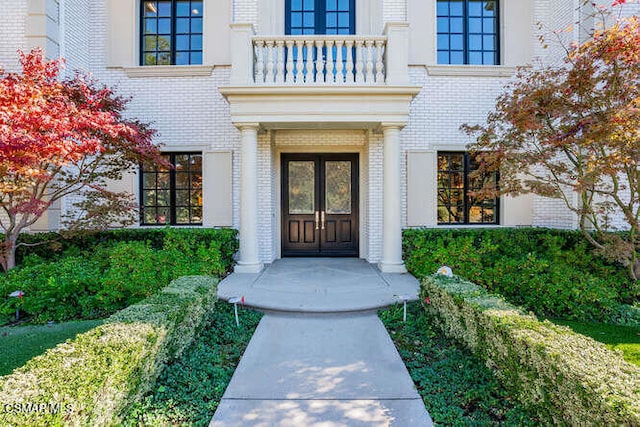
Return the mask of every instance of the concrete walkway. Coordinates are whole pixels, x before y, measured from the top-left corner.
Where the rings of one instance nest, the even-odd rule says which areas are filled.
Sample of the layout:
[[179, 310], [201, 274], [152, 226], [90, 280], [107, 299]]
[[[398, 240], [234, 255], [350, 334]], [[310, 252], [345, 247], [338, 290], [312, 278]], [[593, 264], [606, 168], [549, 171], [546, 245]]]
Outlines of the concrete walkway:
[[375, 267], [357, 259], [285, 259], [268, 266], [261, 275], [234, 274], [221, 283], [219, 293], [222, 298], [245, 295], [245, 302], [266, 312], [236, 370], [210, 425], [215, 427], [246, 426], [262, 427], [273, 426], [311, 426], [315, 427], [360, 426], [431, 426], [432, 422], [392, 341], [375, 312], [376, 308], [395, 303], [400, 295], [413, 299], [417, 298], [417, 281], [409, 275], [381, 275]]

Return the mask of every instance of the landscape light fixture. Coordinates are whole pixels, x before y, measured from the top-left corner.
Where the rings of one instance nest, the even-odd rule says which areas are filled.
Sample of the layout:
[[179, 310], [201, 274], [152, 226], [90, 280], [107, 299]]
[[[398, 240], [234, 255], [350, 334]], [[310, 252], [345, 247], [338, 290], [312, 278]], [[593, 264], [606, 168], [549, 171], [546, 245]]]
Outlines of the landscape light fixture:
[[244, 304], [244, 296], [240, 297], [233, 297], [229, 298], [228, 302], [234, 304], [234, 309], [235, 319], [237, 327], [239, 327], [239, 319], [238, 315], [237, 304], [240, 303]]

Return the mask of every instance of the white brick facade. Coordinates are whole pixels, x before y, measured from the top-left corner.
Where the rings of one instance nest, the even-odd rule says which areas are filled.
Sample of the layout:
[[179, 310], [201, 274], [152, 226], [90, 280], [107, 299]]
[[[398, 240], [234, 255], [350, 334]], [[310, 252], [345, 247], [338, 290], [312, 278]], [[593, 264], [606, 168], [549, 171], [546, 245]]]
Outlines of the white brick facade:
[[[240, 227], [240, 133], [233, 124], [231, 109], [219, 88], [230, 85], [231, 61], [209, 64], [212, 72], [197, 76], [150, 76], [134, 77], [130, 70], [136, 68], [137, 56], [128, 67], [113, 63], [113, 32], [126, 29], [113, 27], [109, 1], [59, 0], [61, 37], [59, 47], [67, 59], [68, 68], [91, 72], [98, 80], [117, 89], [118, 93], [132, 97], [128, 114], [153, 123], [158, 132], [157, 141], [169, 151], [189, 150], [232, 152], [232, 226]], [[261, 129], [258, 138], [258, 243], [261, 262], [269, 262], [280, 256], [279, 237], [279, 182], [280, 153], [299, 150], [359, 152], [362, 207], [360, 213], [360, 256], [377, 263], [382, 257], [383, 199], [383, 137], [379, 129], [319, 129], [310, 125], [307, 130]], [[492, 73], [477, 68], [475, 73], [447, 74], [433, 64], [414, 61], [409, 68], [410, 84], [422, 88], [411, 104], [408, 123], [401, 132], [401, 163], [402, 225], [409, 226], [407, 206], [408, 189], [407, 158], [414, 152], [436, 152], [440, 150], [463, 150], [470, 139], [458, 129], [462, 123], [479, 123], [483, 121], [512, 72], [505, 66]], [[580, 16], [576, 11], [577, 0], [518, 0], [531, 6], [531, 29], [525, 29], [528, 42], [518, 48], [531, 53], [530, 60], [537, 58], [548, 64], [558, 59], [558, 47], [551, 43], [548, 49], [541, 49], [535, 32], [536, 22], [544, 22], [547, 28], [564, 28]], [[13, 0], [3, 4], [3, 24], [0, 28], [0, 61], [9, 71], [17, 68], [16, 49], [29, 47], [27, 23], [28, 8], [26, 0]], [[529, 216], [500, 222], [512, 225], [549, 226], [567, 228], [576, 226], [575, 220], [558, 201], [535, 197], [530, 201], [532, 212]], [[372, 0], [365, 5], [373, 29], [375, 22], [409, 21], [410, 25], [436, 25], [408, 13], [416, 0]], [[251, 23], [260, 35], [260, 2], [272, 0], [230, 0], [232, 23]], [[138, 185], [135, 177], [124, 186], [137, 194]], [[640, 5], [631, 5], [624, 10], [628, 14], [640, 12]], [[139, 10], [128, 5], [135, 0], [116, 0], [128, 10]], [[138, 41], [135, 35], [128, 49], [135, 53]], [[215, 8], [207, 9], [210, 0], [205, 2], [205, 13], [216, 13]], [[425, 55], [411, 55], [416, 58], [433, 57], [433, 51]], [[502, 54], [507, 58], [514, 55], [512, 49]], [[510, 216], [509, 208], [504, 208], [503, 215]], [[69, 200], [62, 210], [68, 210], [71, 205]]]

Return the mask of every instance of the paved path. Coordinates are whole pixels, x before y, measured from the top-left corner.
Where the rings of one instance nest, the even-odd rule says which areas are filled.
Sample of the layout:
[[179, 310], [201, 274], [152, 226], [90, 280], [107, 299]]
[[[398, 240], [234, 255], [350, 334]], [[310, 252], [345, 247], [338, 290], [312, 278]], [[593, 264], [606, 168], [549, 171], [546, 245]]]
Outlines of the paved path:
[[392, 304], [402, 295], [411, 299], [417, 298], [417, 281], [409, 275], [381, 275], [376, 268], [360, 260], [287, 259], [272, 264], [260, 275], [234, 274], [221, 283], [219, 294], [222, 298], [245, 295], [245, 302], [266, 312], [236, 370], [210, 425], [214, 427], [246, 426], [251, 427], [316, 427], [403, 426], [412, 427], [431, 426], [432, 422], [398, 353], [386, 330], [376, 314], [375, 309]]

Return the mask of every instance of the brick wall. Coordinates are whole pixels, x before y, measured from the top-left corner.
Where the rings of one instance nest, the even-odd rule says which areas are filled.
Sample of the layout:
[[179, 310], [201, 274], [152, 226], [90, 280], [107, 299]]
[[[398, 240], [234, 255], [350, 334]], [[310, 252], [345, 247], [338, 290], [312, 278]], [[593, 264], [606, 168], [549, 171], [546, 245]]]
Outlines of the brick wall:
[[19, 63], [17, 53], [18, 49], [26, 50], [27, 45], [26, 34], [27, 0], [12, 0], [3, 2], [2, 7], [2, 23], [0, 26], [0, 66], [8, 71], [15, 71], [19, 70]]
[[[169, 149], [192, 149], [233, 151], [233, 225], [239, 226], [240, 134], [231, 123], [229, 107], [217, 88], [229, 83], [230, 68], [217, 66], [209, 77], [128, 78], [123, 70], [107, 68], [107, 13], [105, 1], [65, 0], [64, 5], [64, 37], [62, 45], [70, 69], [90, 70], [97, 79], [117, 89], [120, 94], [134, 97], [128, 109], [130, 115], [153, 123], [159, 133], [157, 140]], [[502, 77], [462, 77], [430, 76], [424, 66], [415, 66], [410, 69], [412, 83], [424, 87], [411, 105], [410, 122], [401, 133], [402, 165], [405, 172], [407, 151], [458, 147], [462, 151], [470, 139], [458, 130], [462, 123], [481, 123], [495, 104], [495, 99], [509, 79]], [[382, 134], [360, 131], [325, 131], [311, 130], [266, 132], [259, 134], [259, 208], [261, 212], [274, 212], [279, 202], [276, 197], [275, 151], [293, 146], [318, 146], [320, 150], [336, 145], [364, 146], [364, 154], [361, 158], [362, 179], [368, 188], [362, 216], [364, 235], [368, 241], [367, 259], [373, 263], [381, 257], [382, 217]], [[0, 59], [9, 69], [17, 67], [15, 48], [25, 46], [26, 0], [14, 0], [3, 6], [4, 23], [0, 28]], [[538, 0], [534, 6], [535, 21], [545, 22], [548, 29], [564, 28], [575, 19], [575, 0]], [[534, 202], [534, 225], [565, 227], [575, 226], [575, 218], [564, 209], [561, 202], [537, 198]], [[273, 244], [279, 218], [265, 213], [259, 220], [261, 258], [266, 262], [271, 261], [278, 250]], [[258, 23], [258, 0], [234, 0], [233, 21]], [[374, 0], [381, 1], [383, 21], [401, 21], [407, 18], [407, 0]], [[544, 50], [534, 38], [532, 44], [535, 55], [546, 63], [552, 62], [557, 54], [557, 45]], [[406, 173], [403, 171], [403, 217], [406, 224]], [[639, 13], [640, 5], [626, 5], [625, 13]], [[70, 210], [70, 199], [65, 205], [65, 210]]]

